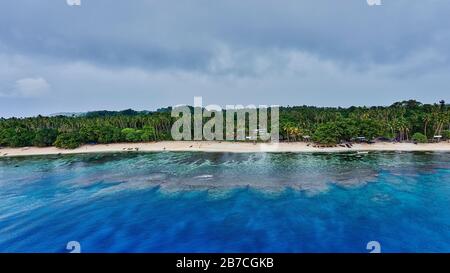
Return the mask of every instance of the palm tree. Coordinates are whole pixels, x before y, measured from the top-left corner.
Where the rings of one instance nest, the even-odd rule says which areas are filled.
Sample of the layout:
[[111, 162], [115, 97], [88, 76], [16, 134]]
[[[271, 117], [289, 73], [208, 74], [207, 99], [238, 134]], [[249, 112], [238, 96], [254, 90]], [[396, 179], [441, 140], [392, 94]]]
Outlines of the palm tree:
[[424, 123], [424, 135], [427, 136], [427, 130], [429, 122], [432, 120], [432, 115], [428, 113], [424, 113], [422, 117], [422, 119]]

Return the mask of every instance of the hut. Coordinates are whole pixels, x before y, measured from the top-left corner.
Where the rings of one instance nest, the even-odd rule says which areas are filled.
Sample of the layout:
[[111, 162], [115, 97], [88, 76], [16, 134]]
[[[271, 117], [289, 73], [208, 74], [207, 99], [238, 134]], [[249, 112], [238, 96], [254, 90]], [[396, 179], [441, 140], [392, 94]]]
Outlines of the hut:
[[436, 142], [440, 142], [442, 138], [442, 135], [436, 135], [433, 137], [433, 141]]
[[354, 141], [358, 143], [365, 142], [367, 142], [367, 139], [365, 137], [361, 136], [357, 137], [356, 137], [352, 139]]

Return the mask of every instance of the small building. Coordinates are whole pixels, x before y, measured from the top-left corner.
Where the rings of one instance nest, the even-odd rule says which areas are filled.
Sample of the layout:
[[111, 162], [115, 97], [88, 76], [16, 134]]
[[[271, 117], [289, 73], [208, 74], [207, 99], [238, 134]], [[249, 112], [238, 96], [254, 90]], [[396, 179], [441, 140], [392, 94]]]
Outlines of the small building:
[[247, 140], [251, 140], [255, 142], [258, 140], [258, 136], [260, 137], [261, 135], [266, 134], [267, 134], [267, 129], [255, 129], [251, 131], [252, 133], [252, 135], [246, 137]]
[[433, 137], [433, 141], [436, 142], [440, 142], [442, 138], [442, 136], [440, 135], [436, 135]]
[[311, 138], [309, 135], [305, 135], [304, 137], [303, 135], [303, 140], [306, 142], [310, 142]]
[[367, 142], [367, 139], [365, 137], [361, 136], [360, 137], [356, 137], [351, 140], [355, 141], [359, 143], [362, 142]]

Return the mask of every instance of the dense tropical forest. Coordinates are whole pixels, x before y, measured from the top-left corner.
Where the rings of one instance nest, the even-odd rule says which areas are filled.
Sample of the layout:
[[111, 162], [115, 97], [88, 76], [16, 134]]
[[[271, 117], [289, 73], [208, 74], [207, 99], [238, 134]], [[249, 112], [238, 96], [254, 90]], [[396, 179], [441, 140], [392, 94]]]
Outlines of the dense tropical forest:
[[[369, 141], [376, 139], [392, 141], [410, 141], [422, 143], [431, 141], [437, 135], [441, 135], [443, 140], [450, 139], [450, 115], [449, 106], [444, 101], [434, 104], [423, 104], [413, 100], [394, 103], [387, 107], [376, 107], [324, 108], [306, 106], [284, 107], [280, 108], [280, 141], [297, 141], [310, 140], [323, 145], [334, 145], [338, 143], [363, 139]], [[176, 118], [171, 118], [171, 108], [165, 108], [154, 112], [144, 111], [140, 112], [128, 110], [118, 112], [106, 111], [89, 112], [81, 115], [44, 117], [16, 118], [0, 118], [0, 146], [13, 147], [38, 146], [38, 147], [55, 146], [62, 148], [72, 149], [84, 144], [131, 142], [141, 142], [171, 140], [171, 127]]]

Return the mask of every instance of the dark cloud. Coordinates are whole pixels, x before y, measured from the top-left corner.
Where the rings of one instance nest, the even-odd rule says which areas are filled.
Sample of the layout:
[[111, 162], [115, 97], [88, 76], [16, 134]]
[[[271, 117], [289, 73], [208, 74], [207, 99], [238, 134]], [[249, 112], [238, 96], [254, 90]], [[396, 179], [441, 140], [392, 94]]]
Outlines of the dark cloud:
[[362, 66], [367, 62], [384, 63], [396, 62], [422, 49], [434, 48], [448, 60], [450, 33], [449, 22], [447, 18], [450, 13], [450, 2], [445, 0], [428, 1], [384, 0], [383, 7], [369, 7], [365, 0], [352, 0], [337, 2], [333, 0], [300, 1], [296, 0], [279, 0], [175, 1], [171, 0], [161, 1], [137, 0], [129, 1], [109, 0], [83, 1], [81, 7], [68, 7], [64, 0], [17, 0], [3, 3], [0, 12], [0, 39], [10, 50], [65, 59], [83, 60], [109, 65], [132, 65], [155, 68], [176, 67], [186, 69], [200, 69], [206, 67], [217, 44], [224, 44], [233, 48], [262, 50], [279, 49], [304, 50], [326, 58]]
[[[170, 103], [175, 98], [187, 98], [202, 93], [211, 97], [212, 102], [219, 103], [248, 89], [246, 102], [258, 103], [250, 99], [262, 89], [267, 95], [256, 95], [267, 103], [328, 104], [366, 104], [389, 103], [398, 98], [415, 98], [431, 101], [444, 97], [450, 80], [444, 76], [450, 69], [450, 0], [423, 1], [399, 0], [383, 0], [383, 6], [371, 7], [363, 0], [316, 0], [312, 1], [288, 0], [197, 0], [193, 1], [161, 0], [82, 0], [81, 7], [69, 7], [64, 0], [8, 0], [2, 2], [0, 10], [0, 74], [0, 94], [10, 92], [3, 89], [23, 79], [42, 79], [52, 87], [48, 97], [59, 103], [51, 108], [37, 103], [33, 112], [79, 110], [127, 107], [156, 108]], [[29, 104], [29, 99], [7, 98], [0, 98], [0, 115], [20, 114], [20, 110], [11, 111], [11, 102], [19, 108]], [[384, 100], [378, 97], [358, 97], [363, 88], [368, 92], [392, 94]], [[89, 105], [83, 104], [73, 93], [88, 93], [95, 97]], [[141, 104], [142, 98], [159, 95], [149, 104]], [[335, 96], [337, 91], [347, 96], [347, 101]], [[100, 96], [114, 90], [102, 103]], [[418, 88], [430, 89], [429, 85], [434, 87], [423, 95]], [[87, 69], [92, 75], [85, 75], [80, 69]], [[289, 94], [290, 98], [280, 98], [280, 94]], [[172, 103], [191, 103], [189, 99]], [[134, 97], [124, 95], [120, 92], [133, 93]], [[121, 91], [118, 86], [131, 89]], [[74, 98], [69, 102], [61, 98]]]

